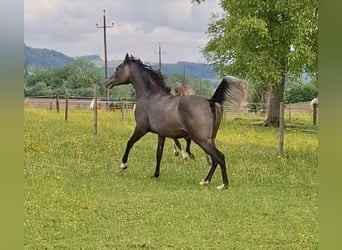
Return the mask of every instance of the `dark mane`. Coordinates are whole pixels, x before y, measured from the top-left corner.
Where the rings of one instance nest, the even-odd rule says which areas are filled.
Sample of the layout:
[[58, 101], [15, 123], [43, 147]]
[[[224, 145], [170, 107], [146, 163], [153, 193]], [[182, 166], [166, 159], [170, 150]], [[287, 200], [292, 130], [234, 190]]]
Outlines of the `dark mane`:
[[172, 92], [171, 91], [171, 88], [167, 86], [164, 80], [164, 76], [161, 74], [159, 70], [153, 70], [151, 67], [151, 66], [145, 64], [139, 59], [132, 56], [130, 58], [131, 62], [133, 62], [142, 67], [145, 71], [149, 73], [149, 75], [153, 80], [154, 83], [168, 93]]

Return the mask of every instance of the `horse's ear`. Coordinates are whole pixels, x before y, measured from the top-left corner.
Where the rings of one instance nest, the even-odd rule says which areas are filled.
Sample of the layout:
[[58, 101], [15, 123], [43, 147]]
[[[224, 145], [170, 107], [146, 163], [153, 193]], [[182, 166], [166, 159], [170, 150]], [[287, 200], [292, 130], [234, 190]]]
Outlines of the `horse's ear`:
[[127, 52], [125, 58], [124, 62], [128, 62], [129, 60], [129, 56]]

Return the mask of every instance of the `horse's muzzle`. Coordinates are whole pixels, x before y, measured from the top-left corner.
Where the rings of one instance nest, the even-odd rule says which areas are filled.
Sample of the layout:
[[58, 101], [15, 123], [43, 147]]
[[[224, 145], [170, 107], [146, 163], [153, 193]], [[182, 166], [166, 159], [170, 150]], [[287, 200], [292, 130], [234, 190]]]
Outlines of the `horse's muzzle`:
[[110, 88], [109, 89], [113, 88], [114, 84], [113, 86], [112, 79], [110, 78], [106, 80], [105, 83], [106, 88]]

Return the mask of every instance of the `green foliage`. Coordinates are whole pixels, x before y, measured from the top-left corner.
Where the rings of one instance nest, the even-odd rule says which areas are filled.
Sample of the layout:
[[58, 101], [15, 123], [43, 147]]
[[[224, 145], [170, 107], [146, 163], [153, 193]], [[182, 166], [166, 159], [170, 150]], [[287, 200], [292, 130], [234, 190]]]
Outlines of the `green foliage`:
[[99, 95], [104, 95], [104, 86], [102, 73], [100, 69], [96, 68], [94, 64], [83, 58], [79, 58], [68, 65], [64, 67], [56, 69], [50, 69], [34, 73], [36, 74], [26, 75], [25, 79], [24, 92], [25, 96], [33, 96], [38, 95], [45, 96], [59, 94], [68, 94], [74, 96], [87, 97], [92, 96], [94, 92], [93, 87], [96, 82], [99, 86], [98, 91]]
[[280, 82], [285, 73], [290, 73], [295, 76], [299, 76], [302, 70], [317, 72], [317, 0], [309, 1], [291, 0], [293, 1], [233, 0], [222, 0], [221, 5], [224, 11], [224, 16], [215, 16], [209, 25], [208, 32], [210, 39], [203, 52], [209, 61], [215, 63], [216, 68], [221, 75], [228, 74], [238, 75], [255, 83], [266, 85]]
[[36, 82], [34, 86], [27, 88], [24, 89], [24, 92], [25, 96], [48, 96], [52, 95], [53, 91], [49, 88], [45, 82]]
[[249, 100], [248, 100], [250, 104], [249, 107], [250, 109], [258, 111], [259, 110], [265, 108], [263, 102], [264, 104], [263, 95], [263, 88], [262, 88], [259, 86], [255, 85], [251, 85], [248, 89], [249, 95]]
[[312, 83], [306, 84], [297, 84], [299, 83], [293, 85], [292, 87], [285, 90], [285, 103], [295, 103], [307, 101], [311, 101], [314, 98], [318, 96], [318, 90], [316, 85]]
[[110, 100], [116, 101], [123, 100], [130, 101], [134, 101], [135, 99], [135, 92], [133, 87], [130, 83], [129, 85], [124, 85], [116, 86], [116, 87], [109, 90], [109, 94]]
[[279, 104], [284, 100], [284, 90], [286, 74], [298, 79], [303, 71], [317, 75], [318, 27], [318, 0], [303, 1], [299, 0], [286, 1], [282, 0], [278, 1], [250, 0], [221, 0], [220, 4], [224, 12], [223, 15], [214, 15], [212, 21], [209, 25], [208, 32], [210, 40], [203, 50], [205, 56], [209, 62], [214, 63], [216, 69], [222, 75], [230, 74], [238, 76], [256, 85], [255, 89], [264, 90], [266, 87], [269, 91], [269, 107], [265, 124], [269, 126], [279, 126]]
[[[150, 177], [154, 171], [156, 136], [150, 133], [136, 143], [130, 154], [128, 169], [123, 172], [118, 169], [128, 139], [134, 128], [133, 112], [126, 113], [125, 121], [121, 122], [121, 112], [108, 112], [101, 109], [98, 114], [98, 135], [93, 134], [93, 115], [92, 111], [70, 109], [68, 122], [64, 122], [64, 114], [49, 110], [24, 108], [24, 222], [24, 249], [212, 249], [318, 249], [318, 134], [296, 131], [286, 131], [285, 142], [285, 157], [277, 156], [278, 130], [252, 125], [241, 120], [234, 120], [228, 116], [228, 122], [223, 121], [215, 142], [225, 155], [231, 182], [230, 190], [217, 191], [215, 187], [221, 183], [220, 171], [218, 167], [211, 184], [204, 188], [197, 183], [205, 176], [207, 168], [202, 150], [194, 144], [192, 148], [197, 159], [183, 162], [181, 158], [173, 156], [172, 140], [166, 140], [162, 162], [160, 179], [156, 180]], [[299, 115], [300, 123], [311, 123], [310, 116]]]

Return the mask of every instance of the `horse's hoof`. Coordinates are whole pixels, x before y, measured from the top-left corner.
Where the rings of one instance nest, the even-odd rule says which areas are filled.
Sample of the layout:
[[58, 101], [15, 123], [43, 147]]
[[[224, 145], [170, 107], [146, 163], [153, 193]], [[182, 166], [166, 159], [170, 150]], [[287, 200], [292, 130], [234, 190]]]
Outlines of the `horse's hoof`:
[[184, 156], [183, 161], [187, 161], [191, 158], [188, 157], [185, 157]]
[[191, 153], [190, 152], [189, 156], [191, 159], [195, 159], [195, 155]]
[[188, 153], [182, 150], [181, 152], [182, 156], [182, 159], [185, 161], [189, 159], [190, 159], [190, 157]]
[[127, 163], [121, 163], [120, 168], [122, 170], [128, 169], [127, 168]]
[[209, 185], [209, 181], [206, 181], [202, 180], [199, 184], [202, 186], [206, 186]]
[[227, 184], [223, 184], [219, 186], [218, 185], [217, 189], [220, 190], [228, 189], [228, 185]]
[[174, 154], [174, 156], [178, 156], [179, 154], [179, 152], [175, 151]]

